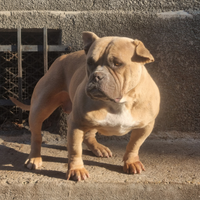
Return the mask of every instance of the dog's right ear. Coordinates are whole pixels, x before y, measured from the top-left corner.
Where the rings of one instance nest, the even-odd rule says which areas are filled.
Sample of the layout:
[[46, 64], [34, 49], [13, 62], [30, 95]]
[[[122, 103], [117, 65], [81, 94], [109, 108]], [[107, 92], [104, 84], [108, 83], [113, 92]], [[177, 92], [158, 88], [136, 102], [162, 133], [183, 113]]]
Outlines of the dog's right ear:
[[95, 33], [86, 31], [82, 33], [82, 36], [84, 44], [84, 48], [86, 55], [88, 53], [89, 49], [93, 42], [99, 38]]

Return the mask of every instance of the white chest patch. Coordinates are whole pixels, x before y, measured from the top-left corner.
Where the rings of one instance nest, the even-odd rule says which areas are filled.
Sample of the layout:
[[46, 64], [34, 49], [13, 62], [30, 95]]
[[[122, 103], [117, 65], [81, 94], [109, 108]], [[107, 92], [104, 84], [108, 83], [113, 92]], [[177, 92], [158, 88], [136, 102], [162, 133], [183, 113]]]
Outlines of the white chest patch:
[[122, 112], [116, 114], [112, 113], [107, 113], [107, 115], [105, 119], [103, 120], [98, 120], [99, 128], [99, 132], [104, 135], [115, 135], [119, 136], [123, 135], [127, 133], [134, 128], [135, 128], [141, 123], [138, 121], [134, 120], [130, 112], [125, 108], [121, 111]]

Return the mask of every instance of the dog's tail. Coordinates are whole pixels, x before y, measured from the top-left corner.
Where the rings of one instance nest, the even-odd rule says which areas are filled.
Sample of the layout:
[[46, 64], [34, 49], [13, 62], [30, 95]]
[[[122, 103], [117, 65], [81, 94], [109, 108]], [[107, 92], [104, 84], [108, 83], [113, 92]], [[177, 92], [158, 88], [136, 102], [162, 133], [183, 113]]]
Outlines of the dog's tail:
[[15, 105], [19, 107], [23, 110], [30, 111], [30, 105], [27, 105], [22, 103], [13, 97], [9, 97], [9, 98]]

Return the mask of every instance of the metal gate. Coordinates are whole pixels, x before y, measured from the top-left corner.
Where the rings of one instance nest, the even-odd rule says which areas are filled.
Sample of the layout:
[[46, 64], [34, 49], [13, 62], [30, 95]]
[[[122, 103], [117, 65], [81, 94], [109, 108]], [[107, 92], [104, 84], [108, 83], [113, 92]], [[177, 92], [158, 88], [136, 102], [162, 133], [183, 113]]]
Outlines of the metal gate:
[[56, 30], [48, 29], [45, 27], [42, 29], [23, 29], [19, 26], [16, 30], [6, 30], [0, 31], [0, 124], [7, 120], [15, 120], [22, 124], [22, 119], [26, 119], [28, 117], [28, 113], [24, 112], [20, 109], [15, 107], [13, 103], [9, 100], [9, 96], [13, 96], [18, 99], [22, 102], [26, 103], [30, 103], [31, 96], [34, 88], [39, 79], [46, 73], [49, 67], [55, 59], [63, 53], [69, 53], [71, 49], [70, 46], [60, 45], [61, 41], [61, 30]]

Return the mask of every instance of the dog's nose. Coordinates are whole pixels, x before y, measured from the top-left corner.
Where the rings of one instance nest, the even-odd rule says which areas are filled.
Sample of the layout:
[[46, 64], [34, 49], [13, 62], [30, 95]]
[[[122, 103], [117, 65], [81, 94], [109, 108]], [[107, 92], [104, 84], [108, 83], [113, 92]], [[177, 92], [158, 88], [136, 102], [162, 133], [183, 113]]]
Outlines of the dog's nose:
[[104, 74], [103, 74], [100, 72], [95, 72], [93, 75], [94, 79], [93, 77], [93, 81], [98, 82], [104, 78]]

